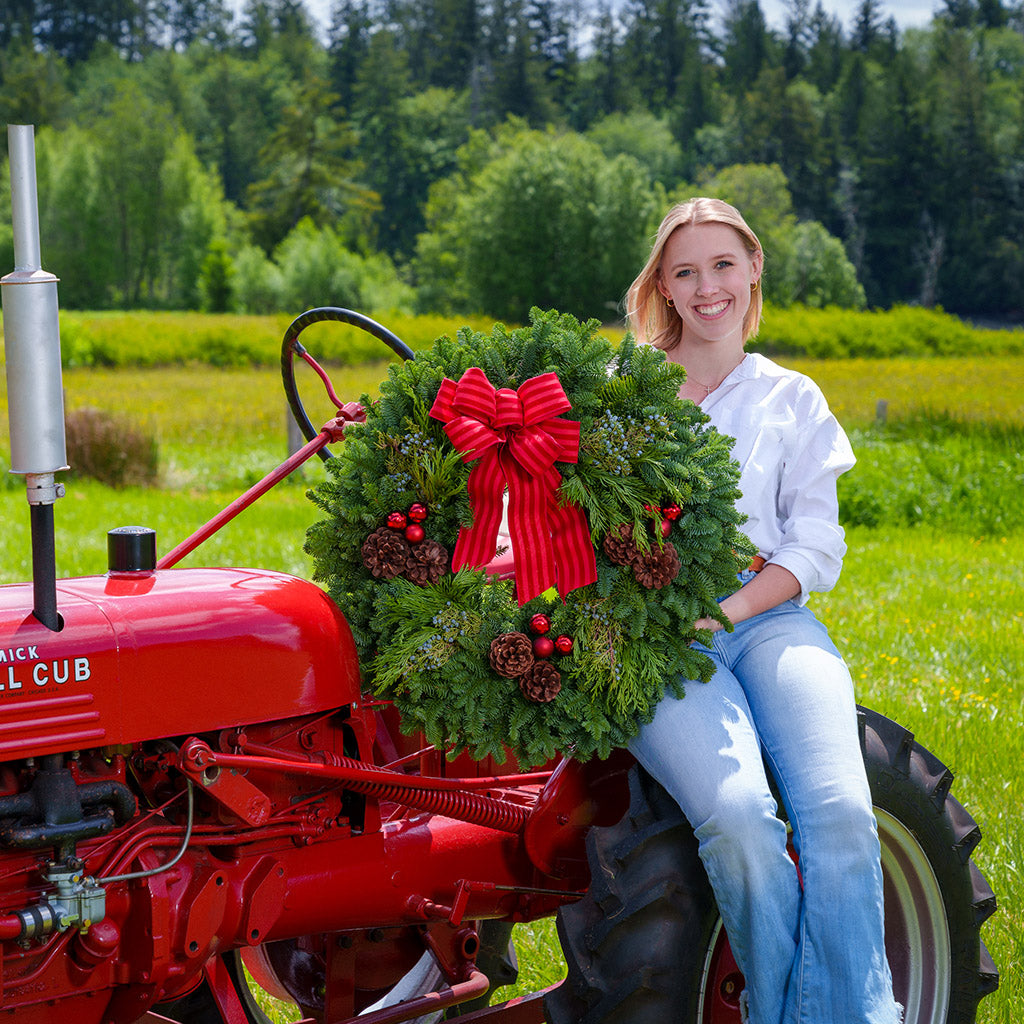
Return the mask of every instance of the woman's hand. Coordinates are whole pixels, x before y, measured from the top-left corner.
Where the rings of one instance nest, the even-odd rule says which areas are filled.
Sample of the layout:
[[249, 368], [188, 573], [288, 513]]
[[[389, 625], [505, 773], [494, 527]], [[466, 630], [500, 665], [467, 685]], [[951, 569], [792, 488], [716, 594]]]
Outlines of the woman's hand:
[[[800, 583], [794, 575], [783, 567], [769, 563], [739, 590], [725, 598], [719, 605], [725, 615], [734, 625], [777, 606], [799, 594], [801, 590]], [[703, 617], [694, 623], [695, 629], [705, 629], [715, 633], [725, 627], [712, 617]]]
[[694, 628], [698, 630], [708, 630], [712, 632], [718, 631], [724, 628], [720, 622], [710, 617], [703, 617], [695, 621]]

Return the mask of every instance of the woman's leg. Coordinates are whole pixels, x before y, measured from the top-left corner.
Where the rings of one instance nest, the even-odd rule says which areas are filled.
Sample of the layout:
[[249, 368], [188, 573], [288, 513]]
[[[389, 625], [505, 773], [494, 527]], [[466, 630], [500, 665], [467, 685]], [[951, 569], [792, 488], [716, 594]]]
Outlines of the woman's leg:
[[786, 850], [787, 836], [765, 776], [759, 740], [751, 724], [749, 707], [737, 678], [716, 660], [717, 672], [709, 683], [690, 682], [683, 699], [664, 698], [650, 724], [644, 727], [630, 748], [642, 766], [672, 794], [695, 830], [702, 860], [709, 876], [737, 962], [745, 975], [753, 1023], [779, 1024], [791, 971], [798, 950], [801, 899], [798, 875]]
[[788, 603], [738, 626], [726, 644], [731, 666], [743, 686], [754, 721], [793, 828], [793, 841], [799, 855], [804, 890], [800, 913], [799, 946], [783, 1018], [786, 1024], [894, 1024], [900, 1018], [885, 957], [882, 882], [877, 831], [859, 743], [853, 688], [848, 670], [822, 626], [807, 609]]

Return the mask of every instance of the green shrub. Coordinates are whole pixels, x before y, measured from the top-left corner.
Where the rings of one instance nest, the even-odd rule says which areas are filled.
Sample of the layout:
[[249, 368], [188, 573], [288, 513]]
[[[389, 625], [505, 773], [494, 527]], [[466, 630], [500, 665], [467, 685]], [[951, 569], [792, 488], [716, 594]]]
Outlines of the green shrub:
[[[295, 315], [304, 311], [297, 308], [294, 314], [241, 315], [186, 312], [61, 312], [60, 322], [62, 364], [66, 368], [95, 367], [139, 367], [179, 366], [197, 363], [221, 366], [275, 366], [279, 364], [283, 334]], [[307, 346], [320, 362], [354, 367], [391, 358], [385, 344], [358, 328], [332, 321], [312, 326], [301, 337], [316, 340]], [[493, 326], [493, 320], [479, 316], [415, 315], [384, 310], [380, 312], [361, 310], [392, 331], [414, 350], [432, 345], [441, 335], [454, 336], [461, 326], [487, 331]]]
[[1024, 427], [965, 421], [938, 414], [906, 420], [889, 426], [850, 431], [851, 440], [859, 463], [839, 481], [840, 510], [843, 524], [880, 528], [926, 525], [939, 530], [974, 536], [1000, 536], [1024, 528]]
[[115, 488], [133, 485], [147, 486], [155, 483], [158, 475], [158, 449], [156, 437], [125, 417], [92, 408], [84, 408], [68, 412], [65, 419], [66, 446], [71, 475], [91, 478]]
[[968, 356], [988, 354], [1019, 354], [1024, 352], [1024, 328], [997, 330], [977, 328], [939, 309], [899, 306], [887, 311], [862, 312], [832, 307], [820, 309], [798, 306], [783, 309], [767, 304], [761, 330], [750, 347], [770, 354], [783, 354], [822, 358], [885, 358], [899, 356]]
[[[178, 312], [61, 312], [60, 323], [62, 362], [65, 367], [151, 367], [203, 363], [221, 366], [274, 366], [279, 362], [282, 339], [289, 322], [304, 309], [295, 308], [293, 312], [255, 315]], [[819, 359], [835, 359], [951, 356], [964, 357], [1024, 355], [1024, 329], [994, 330], [976, 328], [940, 310], [900, 307], [887, 311], [860, 312], [836, 308], [778, 307], [767, 305], [762, 329], [750, 348], [770, 354]], [[462, 326], [488, 332], [494, 320], [480, 315], [411, 315], [383, 305], [362, 307], [354, 306], [391, 330], [414, 350], [432, 345], [441, 334], [453, 337]], [[357, 328], [330, 322], [310, 328], [303, 338], [316, 338], [309, 351], [322, 362], [353, 367], [390, 357], [384, 344]], [[274, 296], [282, 283], [267, 279], [268, 308], [280, 308]], [[239, 273], [233, 281], [241, 289], [252, 286], [255, 276]], [[621, 325], [609, 325], [602, 333], [615, 341], [622, 335]], [[318, 300], [322, 305], [344, 305], [326, 296]], [[280, 273], [268, 260], [265, 267], [275, 275]]]
[[223, 314], [231, 309], [233, 290], [233, 279], [236, 273], [234, 264], [228, 252], [227, 244], [222, 240], [214, 240], [209, 246], [201, 265], [198, 284], [203, 311]]

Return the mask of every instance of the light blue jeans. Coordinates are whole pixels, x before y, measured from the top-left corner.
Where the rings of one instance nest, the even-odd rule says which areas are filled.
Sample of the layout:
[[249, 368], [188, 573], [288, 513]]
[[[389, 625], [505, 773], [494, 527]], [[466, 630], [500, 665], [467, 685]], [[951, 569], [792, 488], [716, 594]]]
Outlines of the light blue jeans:
[[[715, 632], [710, 653], [717, 670], [710, 683], [690, 682], [683, 700], [666, 697], [630, 747], [637, 759], [674, 797], [693, 827], [737, 963], [744, 974], [751, 1024], [897, 1024], [903, 1014], [894, 998], [885, 949], [879, 841], [859, 743], [852, 679], [824, 627], [807, 608], [788, 602], [736, 626], [733, 633]], [[776, 780], [792, 829], [801, 875], [787, 852], [787, 833], [768, 785], [765, 762]]]

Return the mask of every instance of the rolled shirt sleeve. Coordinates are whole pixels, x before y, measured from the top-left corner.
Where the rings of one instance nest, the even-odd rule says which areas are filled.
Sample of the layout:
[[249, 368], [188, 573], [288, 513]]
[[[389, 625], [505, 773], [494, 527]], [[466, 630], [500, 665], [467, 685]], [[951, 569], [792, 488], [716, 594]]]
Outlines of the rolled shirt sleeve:
[[780, 565], [794, 575], [802, 588], [798, 599], [804, 604], [811, 592], [831, 590], [839, 578], [846, 547], [844, 532], [838, 521], [837, 479], [856, 462], [848, 440], [817, 385], [808, 377], [786, 369], [759, 354], [748, 354], [743, 362], [701, 406], [718, 430], [735, 438], [734, 456], [741, 466], [739, 510], [748, 517], [742, 528], [768, 563]]

